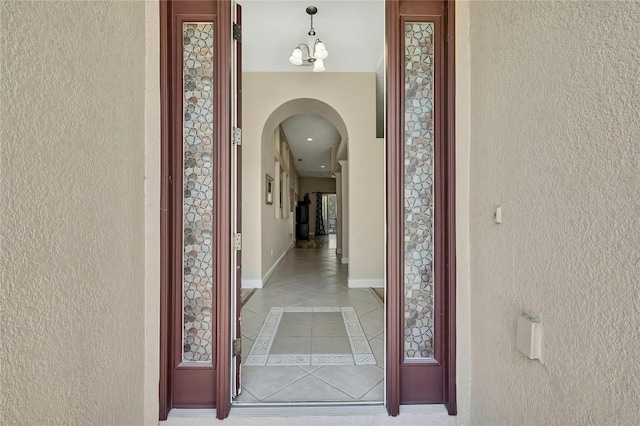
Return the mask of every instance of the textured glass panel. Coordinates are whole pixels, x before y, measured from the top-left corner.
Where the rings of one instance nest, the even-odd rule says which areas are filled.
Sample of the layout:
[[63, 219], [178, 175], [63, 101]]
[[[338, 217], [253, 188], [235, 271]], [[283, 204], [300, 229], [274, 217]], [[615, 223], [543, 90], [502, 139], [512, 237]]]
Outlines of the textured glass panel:
[[434, 167], [434, 92], [433, 88], [434, 62], [434, 28], [432, 23], [405, 23], [405, 102], [404, 106], [405, 180], [405, 231], [404, 235], [405, 247], [405, 358], [427, 358], [434, 356], [434, 327], [433, 323], [434, 295], [433, 261], [434, 255], [433, 173]]
[[184, 317], [183, 359], [190, 361], [211, 361], [212, 347], [212, 277], [213, 273], [212, 236], [213, 184], [212, 180], [213, 140], [213, 29], [211, 23], [184, 23], [183, 28], [183, 87], [184, 91], [183, 158], [184, 162], [183, 191], [183, 308]]

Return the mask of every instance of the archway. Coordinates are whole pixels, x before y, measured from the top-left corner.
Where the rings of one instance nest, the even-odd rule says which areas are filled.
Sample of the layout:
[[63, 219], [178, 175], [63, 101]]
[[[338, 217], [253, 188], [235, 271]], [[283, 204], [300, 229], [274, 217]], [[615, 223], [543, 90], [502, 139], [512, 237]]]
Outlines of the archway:
[[[345, 121], [332, 105], [313, 98], [299, 98], [284, 102], [265, 116], [259, 145], [261, 165], [260, 182], [267, 175], [266, 185], [273, 183], [273, 194], [265, 195], [260, 209], [260, 220], [255, 210], [251, 219], [262, 221], [261, 239], [263, 264], [262, 288], [255, 289], [242, 309], [242, 337], [243, 357], [242, 378], [243, 392], [234, 400], [234, 404], [296, 403], [301, 404], [338, 402], [382, 404], [384, 399], [384, 326], [384, 305], [369, 288], [348, 288], [348, 266], [330, 245], [289, 246], [276, 261], [270, 247], [282, 248], [272, 234], [283, 233], [283, 227], [292, 225], [293, 217], [286, 215], [279, 202], [283, 194], [279, 182], [286, 182], [285, 189], [289, 188], [288, 174], [296, 174], [293, 169], [300, 158], [291, 156], [283, 128], [289, 118], [310, 115], [320, 117], [336, 130], [337, 138], [333, 159], [337, 159], [338, 145], [341, 158], [346, 160], [349, 133]], [[307, 181], [330, 181], [337, 193], [336, 179], [306, 176]], [[326, 237], [316, 235], [312, 240], [321, 243]], [[315, 188], [311, 193], [325, 192]], [[345, 169], [336, 170], [339, 176]]]

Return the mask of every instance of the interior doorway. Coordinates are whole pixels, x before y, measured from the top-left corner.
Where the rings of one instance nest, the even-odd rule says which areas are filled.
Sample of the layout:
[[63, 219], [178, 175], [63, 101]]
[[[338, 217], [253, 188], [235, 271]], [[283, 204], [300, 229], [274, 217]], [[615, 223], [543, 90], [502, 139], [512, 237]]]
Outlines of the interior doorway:
[[[338, 249], [338, 228], [347, 228], [348, 191], [342, 189], [348, 182], [347, 163], [349, 156], [347, 125], [330, 105], [316, 99], [306, 98], [279, 106], [269, 115], [264, 126], [262, 143], [258, 145], [243, 144], [244, 155], [258, 149], [267, 183], [273, 175], [277, 181], [272, 195], [267, 187], [262, 209], [245, 209], [243, 223], [261, 223], [263, 228], [260, 257], [267, 272], [258, 288], [243, 288], [241, 315], [241, 340], [242, 344], [241, 391], [233, 400], [234, 405], [346, 403], [384, 404], [384, 299], [369, 288], [349, 288], [350, 265]], [[261, 122], [259, 109], [253, 108], [243, 114], [244, 123], [254, 120]], [[378, 207], [382, 211], [384, 204], [384, 187], [380, 185], [369, 195], [379, 197]], [[385, 165], [379, 155], [376, 172], [381, 184]], [[253, 83], [244, 89], [246, 104], [252, 104]], [[263, 83], [263, 76], [251, 76], [248, 81], [257, 80], [255, 87], [275, 86]], [[377, 234], [381, 241], [384, 229], [380, 210]], [[252, 264], [251, 253], [242, 260], [244, 265]], [[295, 232], [293, 241], [285, 237], [293, 227]], [[378, 257], [384, 260], [384, 250], [380, 244]], [[243, 202], [243, 208], [252, 204], [248, 196]], [[241, 168], [251, 176], [249, 163]], [[280, 85], [279, 92], [289, 91], [286, 85]], [[371, 124], [376, 119], [371, 104]], [[322, 86], [317, 93], [332, 90]], [[278, 190], [282, 182], [286, 183], [284, 190]], [[260, 182], [262, 176], [253, 174]], [[312, 109], [316, 114], [304, 113]], [[251, 135], [251, 124], [246, 131]]]
[[322, 194], [322, 213], [323, 225], [325, 229], [325, 233], [328, 235], [332, 235], [337, 233], [337, 224], [338, 218], [337, 205], [337, 201], [336, 194]]

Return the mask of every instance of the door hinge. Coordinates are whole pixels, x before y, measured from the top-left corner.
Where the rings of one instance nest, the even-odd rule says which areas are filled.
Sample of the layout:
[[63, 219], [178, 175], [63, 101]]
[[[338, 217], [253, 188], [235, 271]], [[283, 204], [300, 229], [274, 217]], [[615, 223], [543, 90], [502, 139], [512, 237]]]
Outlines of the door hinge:
[[241, 233], [236, 233], [234, 234], [233, 235], [233, 249], [237, 251], [242, 249], [242, 237]]
[[240, 146], [242, 143], [242, 132], [241, 128], [233, 127], [233, 131], [232, 140], [233, 145]]
[[242, 343], [241, 339], [234, 339], [233, 342], [233, 356], [240, 356], [242, 351]]
[[235, 23], [233, 23], [233, 39], [239, 42], [241, 42], [241, 26]]

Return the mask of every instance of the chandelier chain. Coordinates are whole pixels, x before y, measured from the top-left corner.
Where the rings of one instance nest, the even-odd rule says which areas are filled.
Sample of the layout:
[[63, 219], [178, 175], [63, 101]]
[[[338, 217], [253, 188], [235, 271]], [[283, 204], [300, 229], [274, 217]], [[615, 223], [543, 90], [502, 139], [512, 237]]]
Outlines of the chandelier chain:
[[316, 35], [315, 31], [313, 27], [313, 14], [311, 14], [310, 16], [311, 26], [310, 24], [310, 29], [308, 33], [309, 36], [314, 36]]

